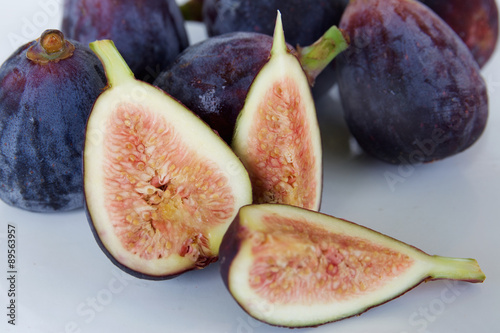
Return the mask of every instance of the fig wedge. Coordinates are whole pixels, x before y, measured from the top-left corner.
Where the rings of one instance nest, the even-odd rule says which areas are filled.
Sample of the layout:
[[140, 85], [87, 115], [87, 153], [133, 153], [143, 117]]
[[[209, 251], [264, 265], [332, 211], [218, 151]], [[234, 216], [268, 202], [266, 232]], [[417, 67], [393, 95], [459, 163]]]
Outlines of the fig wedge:
[[149, 279], [166, 279], [190, 270], [203, 268], [217, 259], [220, 242], [229, 225], [236, 215], [240, 207], [251, 202], [251, 185], [246, 170], [227, 144], [193, 113], [161, 90], [136, 79], [111, 40], [91, 42], [91, 49], [98, 55], [104, 66], [108, 81], [108, 87], [98, 98], [90, 115], [87, 127], [84, 154], [84, 185], [87, 214], [97, 242], [112, 262], [125, 271], [140, 278]]
[[274, 37], [269, 60], [258, 73], [250, 87], [243, 108], [237, 118], [232, 144], [233, 151], [239, 156], [249, 173], [253, 188], [254, 203], [276, 203], [289, 204], [319, 211], [322, 186], [322, 153], [320, 132], [316, 116], [316, 111], [308, 80], [296, 56], [290, 53], [286, 46], [280, 13], [278, 12]]
[[476, 260], [432, 256], [402, 242], [357, 224], [320, 213], [288, 205], [265, 204], [244, 206], [223, 239], [220, 250], [221, 274], [229, 291], [242, 308], [256, 319], [275, 326], [294, 327], [316, 326], [360, 314], [371, 308], [396, 298], [424, 281], [440, 279], [448, 279], [479, 283], [484, 281], [485, 277]]

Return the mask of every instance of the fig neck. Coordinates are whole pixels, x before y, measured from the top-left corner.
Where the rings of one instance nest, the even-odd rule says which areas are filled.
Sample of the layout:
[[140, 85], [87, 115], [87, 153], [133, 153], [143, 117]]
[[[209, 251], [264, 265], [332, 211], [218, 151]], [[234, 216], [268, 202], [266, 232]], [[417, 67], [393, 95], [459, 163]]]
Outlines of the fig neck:
[[323, 36], [319, 38], [316, 42], [308, 46], [302, 47], [298, 46], [299, 60], [308, 78], [311, 85], [313, 84], [319, 74], [341, 53], [349, 47], [350, 41], [347, 34], [336, 26], [333, 26], [327, 30]]
[[102, 63], [108, 80], [108, 87], [113, 87], [135, 79], [134, 75], [130, 68], [116, 47], [112, 40], [99, 40], [89, 44], [91, 49], [98, 57]]

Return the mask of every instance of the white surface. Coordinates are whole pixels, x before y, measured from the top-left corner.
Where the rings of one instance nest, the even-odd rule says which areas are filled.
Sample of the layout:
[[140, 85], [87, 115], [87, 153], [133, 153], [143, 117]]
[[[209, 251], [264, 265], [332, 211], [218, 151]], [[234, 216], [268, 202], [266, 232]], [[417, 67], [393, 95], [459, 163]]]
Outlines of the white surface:
[[[500, 266], [498, 262], [500, 226], [499, 216], [500, 178], [500, 60], [498, 52], [482, 71], [489, 85], [490, 103], [490, 117], [487, 129], [483, 136], [471, 149], [457, 156], [432, 164], [405, 169], [375, 161], [363, 154], [353, 145], [341, 116], [335, 91], [318, 103], [319, 115], [323, 130], [325, 167], [323, 212], [354, 221], [402, 240], [432, 254], [477, 258], [487, 277], [483, 284], [450, 283], [439, 281], [423, 284], [398, 299], [369, 311], [361, 316], [300, 332], [393, 332], [397, 333], [454, 332], [498, 332], [500, 328], [498, 313], [500, 302]], [[139, 280], [123, 273], [110, 262], [96, 245], [83, 211], [48, 215], [25, 212], [0, 204], [0, 332], [144, 332], [290, 332], [257, 322], [246, 315], [238, 306], [223, 286], [216, 263], [202, 271], [191, 272], [172, 280], [157, 282]], [[47, 28], [59, 28], [61, 0], [3, 1], [0, 7], [0, 58], [2, 62], [21, 44], [36, 38]], [[6, 236], [8, 223], [17, 226], [18, 269], [16, 326], [7, 325], [7, 255]], [[190, 23], [188, 27], [193, 42], [204, 38], [203, 26]], [[387, 172], [403, 175], [404, 181], [391, 188], [385, 178]]]

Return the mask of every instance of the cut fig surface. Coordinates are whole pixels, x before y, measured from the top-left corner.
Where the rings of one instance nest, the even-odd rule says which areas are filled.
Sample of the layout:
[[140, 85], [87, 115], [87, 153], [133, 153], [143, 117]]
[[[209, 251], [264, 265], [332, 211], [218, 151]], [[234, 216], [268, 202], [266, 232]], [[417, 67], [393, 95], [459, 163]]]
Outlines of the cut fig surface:
[[204, 123], [190, 111], [159, 89], [135, 79], [111, 41], [98, 41], [90, 45], [103, 62], [108, 78], [108, 88], [96, 101], [88, 122], [84, 159], [85, 194], [89, 219], [98, 242], [113, 262], [130, 273], [143, 278], [158, 279], [174, 276], [191, 269], [202, 268], [216, 260], [221, 239], [240, 207], [251, 202], [251, 187], [246, 170], [228, 146]]
[[316, 111], [307, 78], [297, 58], [287, 51], [280, 16], [279, 14], [270, 58], [257, 75], [249, 90], [244, 106], [238, 117], [232, 142], [233, 149], [248, 170], [253, 187], [254, 203], [280, 203], [293, 205], [315, 210], [319, 210], [322, 186], [322, 163], [321, 140], [316, 115]]
[[222, 276], [231, 294], [244, 310], [257, 319], [276, 326], [295, 327], [315, 326], [356, 315], [399, 296], [426, 280], [441, 279], [451, 279], [472, 282], [483, 282], [485, 276], [474, 259], [465, 259], [431, 256], [409, 245], [354, 223], [298, 207], [276, 204], [244, 206], [224, 237], [220, 250]]

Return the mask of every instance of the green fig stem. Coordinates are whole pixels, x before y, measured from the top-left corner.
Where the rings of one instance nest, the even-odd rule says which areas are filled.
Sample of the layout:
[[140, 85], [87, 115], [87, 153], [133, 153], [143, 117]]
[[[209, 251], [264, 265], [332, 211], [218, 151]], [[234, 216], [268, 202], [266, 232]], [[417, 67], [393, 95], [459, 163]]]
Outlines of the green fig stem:
[[89, 44], [91, 49], [98, 57], [102, 63], [105, 70], [108, 81], [108, 87], [113, 87], [129, 80], [135, 80], [134, 74], [116, 47], [113, 41], [109, 40], [99, 40]]
[[323, 36], [319, 38], [316, 42], [309, 46], [304, 47], [296, 46], [299, 54], [299, 59], [304, 70], [305, 71], [311, 85], [313, 85], [315, 80], [320, 73], [332, 62], [334, 58], [349, 47], [349, 38], [347, 34], [336, 26], [333, 26], [327, 30]]
[[485, 276], [475, 259], [454, 258], [438, 256], [432, 256], [432, 258], [434, 265], [431, 271], [431, 279], [448, 279], [479, 283], [485, 281]]
[[70, 57], [74, 54], [75, 46], [64, 38], [63, 32], [54, 29], [44, 30], [42, 34], [28, 50], [26, 55], [28, 59], [37, 64], [46, 64], [50, 62], [57, 62]]
[[185, 3], [179, 6], [182, 15], [185, 20], [188, 21], [202, 22], [203, 20], [203, 15], [202, 10], [203, 4], [203, 0], [190, 0]]

